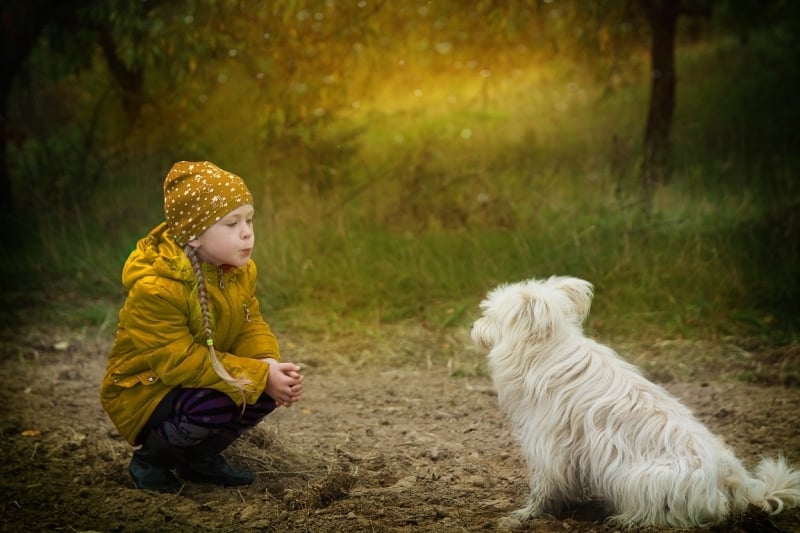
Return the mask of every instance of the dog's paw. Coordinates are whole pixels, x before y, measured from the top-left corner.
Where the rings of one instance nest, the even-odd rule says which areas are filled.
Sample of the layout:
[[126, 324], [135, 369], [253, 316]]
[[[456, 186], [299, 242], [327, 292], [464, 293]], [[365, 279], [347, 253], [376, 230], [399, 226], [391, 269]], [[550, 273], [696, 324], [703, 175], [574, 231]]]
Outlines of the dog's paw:
[[503, 531], [512, 531], [522, 529], [524, 522], [514, 517], [512, 512], [512, 515], [502, 517], [498, 520], [497, 525], [498, 530]]
[[520, 509], [514, 511], [510, 514], [508, 518], [515, 520], [521, 523], [526, 521], [530, 518], [536, 514], [532, 508], [527, 506]]

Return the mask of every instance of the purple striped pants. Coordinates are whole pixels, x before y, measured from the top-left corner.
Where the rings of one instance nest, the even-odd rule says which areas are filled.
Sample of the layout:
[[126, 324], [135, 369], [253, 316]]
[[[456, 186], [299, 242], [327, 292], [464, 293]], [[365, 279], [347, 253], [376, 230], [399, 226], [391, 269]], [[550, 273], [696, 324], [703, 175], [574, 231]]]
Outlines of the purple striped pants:
[[274, 400], [265, 394], [261, 395], [255, 404], [247, 404], [243, 412], [228, 395], [213, 389], [186, 389], [178, 387], [174, 389], [161, 401], [143, 430], [137, 437], [137, 444], [144, 442], [149, 432], [154, 431], [167, 445], [180, 448], [188, 448], [201, 443], [213, 434], [222, 433], [238, 435], [253, 427], [276, 408]]

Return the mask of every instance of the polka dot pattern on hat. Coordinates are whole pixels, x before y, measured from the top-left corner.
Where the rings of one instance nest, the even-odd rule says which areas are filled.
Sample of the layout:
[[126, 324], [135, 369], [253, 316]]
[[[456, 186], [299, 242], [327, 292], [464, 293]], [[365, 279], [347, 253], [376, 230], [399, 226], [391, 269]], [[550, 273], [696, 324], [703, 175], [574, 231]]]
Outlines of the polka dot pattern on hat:
[[243, 180], [238, 176], [222, 169], [210, 162], [193, 162], [181, 161], [173, 165], [164, 182], [164, 208], [167, 225], [177, 242], [184, 245], [193, 240], [231, 211], [245, 204], [253, 204], [252, 195]]

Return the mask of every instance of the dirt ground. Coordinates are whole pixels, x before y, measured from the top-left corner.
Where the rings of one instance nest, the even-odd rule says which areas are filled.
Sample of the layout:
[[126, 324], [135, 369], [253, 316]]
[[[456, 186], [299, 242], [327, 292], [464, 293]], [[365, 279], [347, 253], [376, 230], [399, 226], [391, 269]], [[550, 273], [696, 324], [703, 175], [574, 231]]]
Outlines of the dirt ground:
[[[407, 334], [413, 341], [385, 345], [403, 346], [402, 353], [382, 365], [369, 364], [368, 345], [340, 340], [282, 338], [285, 358], [304, 364], [308, 390], [301, 404], [274, 413], [226, 452], [230, 461], [247, 464], [259, 472], [254, 485], [233, 489], [187, 483], [179, 495], [162, 495], [134, 489], [126, 471], [132, 449], [112, 426], [98, 403], [98, 390], [111, 334], [41, 328], [7, 333], [0, 340], [0, 528], [4, 531], [274, 531], [278, 532], [493, 531], [513, 527], [518, 531], [557, 532], [610, 532], [597, 505], [582, 505], [560, 517], [541, 518], [522, 524], [507, 520], [505, 515], [522, 505], [526, 492], [525, 470], [505, 419], [498, 410], [490, 380], [480, 369], [481, 355], [468, 346], [466, 331], [444, 338], [418, 336], [415, 332], [386, 329], [385, 338]], [[674, 341], [616, 348], [695, 410], [700, 419], [728, 441], [745, 463], [752, 464], [762, 455], [783, 454], [800, 467], [800, 381], [800, 345], [767, 348], [745, 341], [688, 342]], [[800, 531], [800, 511], [796, 509], [768, 518], [754, 511], [713, 531]], [[448, 350], [461, 356], [444, 357], [422, 353], [426, 347], [437, 354]]]

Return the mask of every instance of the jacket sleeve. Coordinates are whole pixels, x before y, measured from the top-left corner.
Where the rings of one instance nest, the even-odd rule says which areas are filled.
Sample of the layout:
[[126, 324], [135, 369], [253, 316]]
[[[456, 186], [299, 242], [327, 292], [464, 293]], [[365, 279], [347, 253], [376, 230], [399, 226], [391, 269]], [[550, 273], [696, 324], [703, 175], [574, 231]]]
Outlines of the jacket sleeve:
[[249, 301], [247, 308], [245, 322], [231, 348], [231, 352], [243, 357], [254, 358], [264, 358], [271, 357], [280, 361], [280, 352], [278, 340], [261, 314], [259, 301], [256, 296], [257, 274], [255, 263], [251, 262], [248, 269]]
[[[188, 321], [189, 311], [185, 298], [178, 298], [158, 281], [140, 280], [131, 290], [128, 297], [133, 305], [129, 305], [122, 324], [139, 353], [160, 380], [166, 385], [190, 388], [209, 388], [226, 392], [236, 403], [241, 403], [241, 396], [236, 388], [223, 381], [216, 373], [211, 365], [208, 347], [196, 341], [190, 330]], [[267, 381], [269, 366], [261, 362], [218, 351], [217, 356], [224, 361], [225, 368], [235, 377], [247, 377], [252, 383], [245, 388], [246, 401], [253, 404], [263, 391]]]

